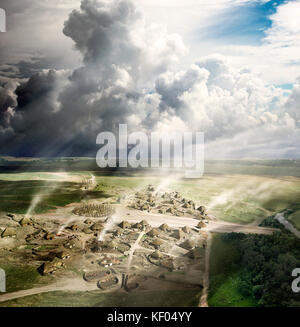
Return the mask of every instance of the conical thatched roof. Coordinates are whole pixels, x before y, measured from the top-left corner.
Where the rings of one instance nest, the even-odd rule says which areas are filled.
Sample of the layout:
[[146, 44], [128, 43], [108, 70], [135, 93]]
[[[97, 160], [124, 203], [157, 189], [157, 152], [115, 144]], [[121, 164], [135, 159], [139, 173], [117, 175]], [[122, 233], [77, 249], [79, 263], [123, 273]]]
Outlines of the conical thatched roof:
[[158, 236], [159, 234], [159, 230], [156, 228], [154, 228], [148, 232], [147, 235], [148, 235], [152, 237]]
[[191, 233], [191, 228], [187, 226], [184, 226], [182, 229], [183, 232], [186, 233]]
[[185, 248], [183, 249], [191, 250], [195, 248], [196, 244], [197, 243], [193, 240], [189, 240], [191, 239], [187, 240], [181, 244], [180, 243], [180, 247]]
[[57, 257], [60, 259], [66, 259], [70, 258], [71, 255], [70, 254], [68, 251], [63, 250], [57, 253]]
[[113, 249], [117, 248], [118, 244], [117, 246], [117, 243], [112, 240], [110, 241], [105, 244], [107, 248]]
[[121, 228], [117, 228], [114, 232], [115, 237], [116, 236], [118, 236], [122, 235], [123, 232]]
[[94, 232], [89, 228], [85, 228], [81, 231], [86, 234], [90, 234]]
[[123, 243], [121, 243], [117, 245], [117, 250], [121, 252], [122, 253], [123, 253], [130, 250], [130, 245]]
[[170, 230], [170, 227], [166, 224], [162, 224], [159, 228], [160, 230], [161, 228], [161, 230], [166, 232]]
[[140, 230], [143, 229], [144, 226], [140, 223], [137, 223], [133, 225], [133, 228], [140, 229]]
[[206, 224], [204, 222], [200, 221], [197, 226], [199, 229], [207, 227], [206, 226]]
[[1, 236], [4, 238], [5, 237], [15, 237], [16, 235], [16, 231], [15, 229], [11, 227], [8, 227], [3, 231]]
[[88, 225], [93, 225], [94, 224], [93, 220], [88, 218], [89, 219], [86, 219], [84, 223]]
[[204, 254], [203, 253], [203, 249], [201, 248], [195, 248], [191, 250], [187, 253], [187, 256], [192, 259], [198, 259], [202, 258]]
[[155, 239], [151, 242], [152, 245], [157, 246], [161, 246], [163, 243], [163, 241], [157, 238]]
[[21, 219], [19, 223], [20, 223], [21, 226], [31, 225], [33, 224], [32, 220], [28, 217], [25, 217]]
[[104, 228], [103, 227], [102, 223], [98, 222], [99, 223], [95, 223], [91, 228], [91, 230], [96, 231], [100, 231]]
[[154, 251], [151, 255], [151, 257], [155, 259], [159, 259], [163, 257], [162, 253], [158, 250]]
[[47, 240], [53, 240], [54, 239], [56, 235], [53, 233], [46, 233], [45, 238]]
[[174, 214], [175, 210], [173, 208], [169, 208], [165, 211], [168, 213]]
[[119, 227], [123, 229], [130, 228], [131, 226], [131, 224], [127, 221], [122, 221], [119, 225]]
[[165, 267], [166, 268], [170, 271], [173, 271], [175, 268], [174, 262], [170, 257], [169, 259], [163, 260], [160, 262], [161, 266]]
[[147, 188], [147, 191], [154, 192], [155, 191], [155, 187], [153, 185], [149, 184]]
[[77, 231], [79, 228], [80, 227], [76, 224], [72, 224], [69, 228], [73, 231]]
[[180, 240], [180, 239], [184, 238], [184, 234], [182, 230], [175, 230], [172, 236], [175, 238]]
[[206, 208], [203, 206], [199, 206], [197, 210], [201, 212], [201, 213], [205, 213], [206, 212]]

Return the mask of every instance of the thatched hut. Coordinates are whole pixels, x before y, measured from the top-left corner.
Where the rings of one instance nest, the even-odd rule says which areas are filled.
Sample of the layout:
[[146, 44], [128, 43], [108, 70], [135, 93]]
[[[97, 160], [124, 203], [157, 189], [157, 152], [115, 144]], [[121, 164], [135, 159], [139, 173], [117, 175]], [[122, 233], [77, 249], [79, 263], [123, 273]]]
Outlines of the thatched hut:
[[9, 237], [16, 237], [17, 233], [16, 234], [16, 229], [11, 227], [7, 227], [2, 233], [2, 235], [1, 233], [2, 238]]

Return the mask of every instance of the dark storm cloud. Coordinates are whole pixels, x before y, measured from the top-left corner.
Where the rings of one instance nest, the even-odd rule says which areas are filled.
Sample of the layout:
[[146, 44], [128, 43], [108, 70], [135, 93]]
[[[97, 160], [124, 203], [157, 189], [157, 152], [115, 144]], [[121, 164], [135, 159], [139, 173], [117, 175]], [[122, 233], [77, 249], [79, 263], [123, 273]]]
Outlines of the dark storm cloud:
[[40, 73], [33, 76], [27, 82], [22, 84], [17, 88], [15, 92], [17, 96], [18, 106], [18, 110], [22, 110], [27, 105], [32, 103], [36, 101], [40, 101], [40, 98], [46, 96], [54, 88], [55, 84], [55, 72], [50, 70], [47, 74], [42, 74]]
[[[36, 74], [20, 85], [16, 90], [18, 104], [14, 109], [14, 114], [11, 120], [9, 133], [13, 130], [16, 140], [6, 149], [3, 145], [2, 150], [9, 154], [35, 155], [48, 154], [94, 154], [96, 150], [95, 140], [98, 133], [102, 130], [113, 130], [121, 123], [130, 122], [131, 126], [140, 126], [147, 115], [146, 109], [140, 109], [138, 103], [144, 95], [144, 88], [150, 77], [152, 81], [158, 72], [165, 72], [169, 66], [184, 49], [182, 42], [178, 37], [162, 33], [156, 36], [153, 31], [147, 29], [140, 14], [131, 1], [123, 0], [110, 2], [83, 0], [80, 11], [73, 11], [65, 24], [64, 33], [74, 41], [76, 47], [81, 53], [83, 57], [83, 66], [73, 71], [46, 71]], [[32, 64], [25, 62], [19, 63], [19, 70], [28, 73], [38, 62], [32, 60]]]
[[22, 60], [18, 62], [14, 63], [8, 63], [4, 65], [0, 66], [0, 76], [12, 79], [17, 79], [22, 80], [27, 79], [43, 70], [50, 69], [57, 69], [59, 65], [57, 65], [57, 60], [53, 58], [38, 57], [34, 57], [27, 60]]
[[16, 72], [16, 71], [15, 67], [6, 66], [2, 66], [1, 68], [0, 66], [0, 71], [3, 75], [4, 72], [4, 74], [6, 73], [11, 74], [15, 74]]
[[0, 80], [12, 79], [16, 79], [18, 74], [18, 69], [16, 67], [8, 65], [0, 65]]
[[5, 128], [5, 127], [9, 126], [12, 110], [17, 104], [15, 92], [16, 84], [10, 81], [8, 82], [0, 82], [0, 128], [1, 130], [1, 126]]
[[10, 121], [9, 129], [6, 131], [11, 135], [13, 130], [13, 137], [11, 137], [8, 143], [1, 143], [1, 152], [7, 154], [32, 155], [40, 153], [45, 155], [51, 144], [55, 147], [54, 134], [55, 126], [59, 126], [61, 123], [55, 115], [56, 88], [60, 88], [60, 80], [63, 74], [62, 72], [51, 71], [39, 73], [33, 76], [26, 82], [20, 84], [15, 91], [17, 103]]
[[54, 69], [58, 68], [57, 65], [57, 60], [54, 58], [36, 57], [34, 57], [27, 61], [23, 60], [22, 60], [17, 63], [11, 65], [14, 67], [18, 70], [18, 74], [15, 76], [18, 78], [28, 78], [44, 69]]

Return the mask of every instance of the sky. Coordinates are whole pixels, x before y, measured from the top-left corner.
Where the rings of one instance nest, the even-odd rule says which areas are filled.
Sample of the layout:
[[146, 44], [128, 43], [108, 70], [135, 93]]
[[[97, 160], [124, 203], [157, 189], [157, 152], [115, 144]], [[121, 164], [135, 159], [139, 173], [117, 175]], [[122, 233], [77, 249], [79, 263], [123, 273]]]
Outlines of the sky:
[[7, 14], [7, 32], [0, 35], [0, 155], [27, 156], [94, 156], [97, 150], [96, 137], [99, 132], [109, 130], [114, 132], [119, 124], [127, 123], [131, 131], [196, 131], [205, 132], [206, 158], [298, 158], [300, 145], [300, 0], [269, 1], [265, 0], [103, 0], [1, 0], [1, 6]]

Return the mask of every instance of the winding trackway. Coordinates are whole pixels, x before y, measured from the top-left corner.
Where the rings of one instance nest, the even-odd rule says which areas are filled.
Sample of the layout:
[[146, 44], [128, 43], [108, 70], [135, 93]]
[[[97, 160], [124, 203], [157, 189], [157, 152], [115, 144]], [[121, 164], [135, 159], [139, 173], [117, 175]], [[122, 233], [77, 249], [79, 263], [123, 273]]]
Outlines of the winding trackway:
[[50, 285], [24, 290], [19, 291], [0, 295], [0, 303], [3, 302], [32, 295], [43, 293], [58, 291], [91, 291], [99, 289], [94, 283], [89, 284], [80, 278], [73, 278], [71, 279], [63, 280]]
[[134, 253], [134, 252], [137, 248], [139, 245], [140, 240], [141, 240], [145, 233], [145, 231], [142, 231], [133, 245], [130, 250], [129, 258], [128, 260], [127, 273], [128, 275], [131, 266], [132, 260]]
[[287, 229], [292, 233], [298, 238], [300, 239], [300, 231], [297, 229], [285, 218], [284, 213], [285, 212], [281, 212], [276, 214], [275, 219], [279, 221], [282, 225], [284, 225], [286, 229]]
[[202, 293], [199, 304], [199, 307], [208, 307], [207, 299], [208, 295], [209, 285], [209, 270], [210, 264], [209, 266], [210, 259], [211, 247], [212, 241], [212, 237], [211, 233], [209, 233], [207, 241], [206, 249], [205, 254], [205, 270], [203, 280], [203, 288]]

